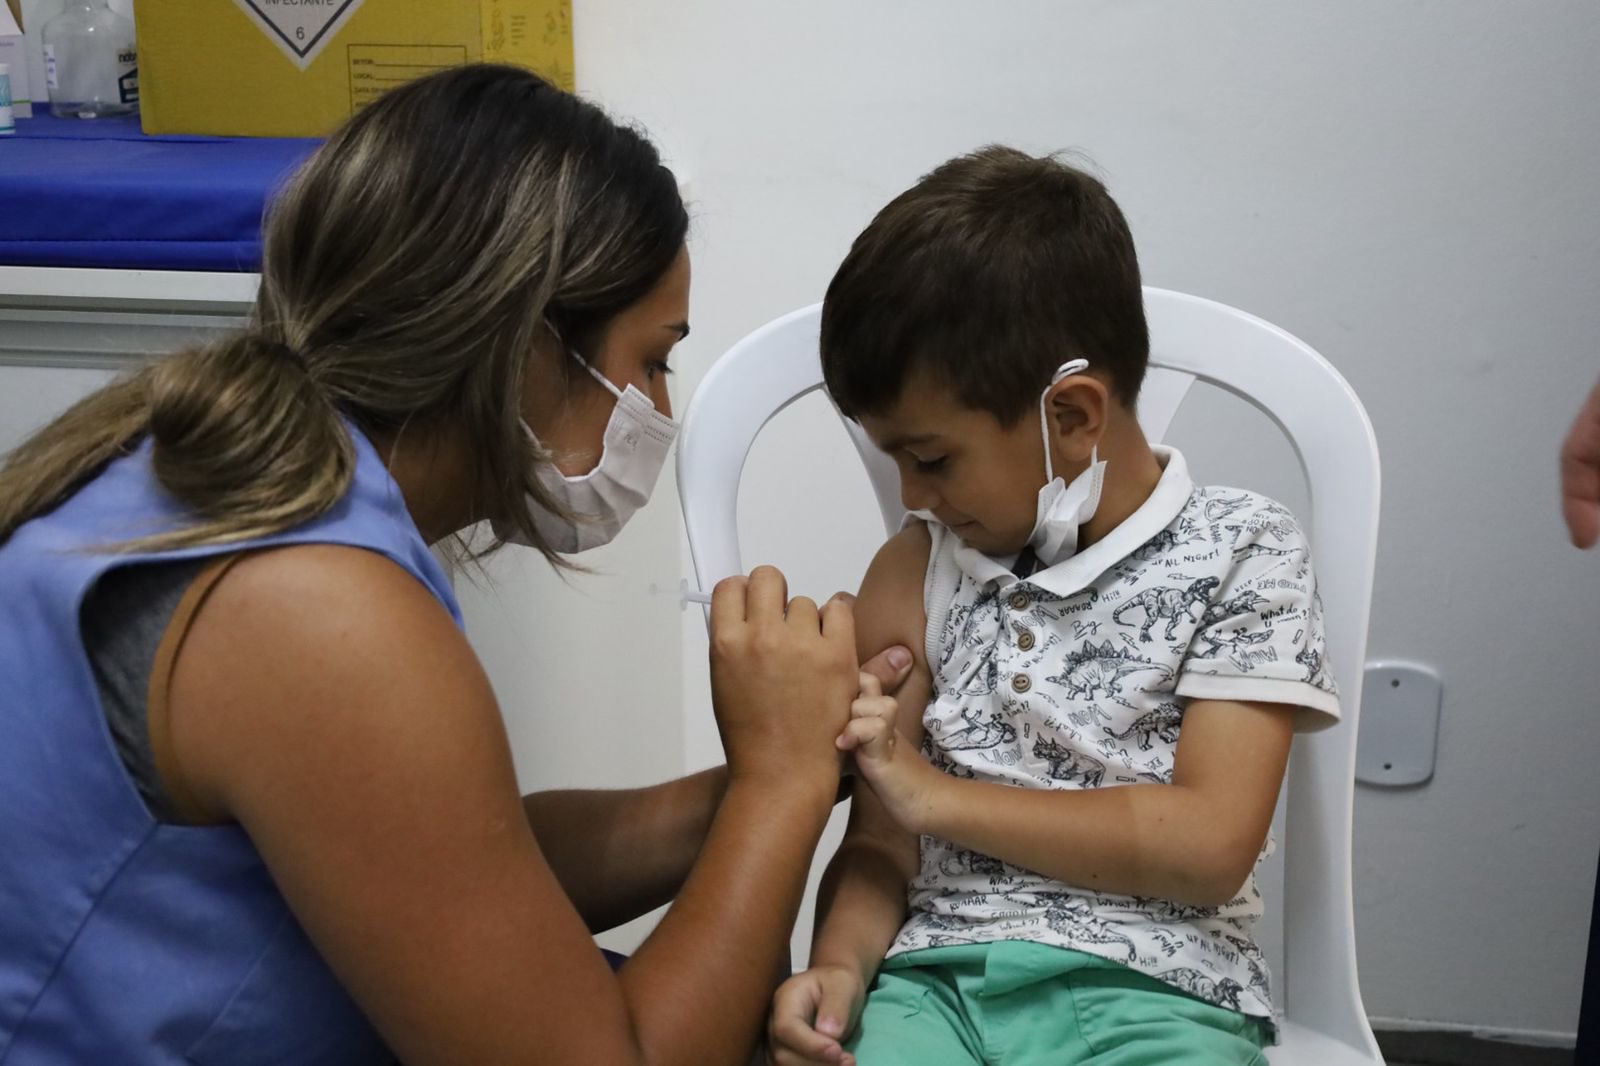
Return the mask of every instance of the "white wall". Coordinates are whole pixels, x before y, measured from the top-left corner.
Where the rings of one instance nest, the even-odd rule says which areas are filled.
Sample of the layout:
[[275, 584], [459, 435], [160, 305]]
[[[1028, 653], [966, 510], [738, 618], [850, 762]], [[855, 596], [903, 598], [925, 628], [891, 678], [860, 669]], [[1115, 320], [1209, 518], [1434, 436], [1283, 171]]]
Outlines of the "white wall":
[[[849, 241], [881, 203], [945, 157], [994, 140], [1042, 150], [1079, 147], [1096, 161], [1131, 219], [1148, 282], [1236, 303], [1303, 336], [1339, 366], [1368, 404], [1384, 454], [1386, 512], [1370, 655], [1434, 663], [1447, 683], [1438, 772], [1425, 788], [1358, 796], [1358, 928], [1366, 1003], [1380, 1017], [1558, 1034], [1573, 1031], [1600, 825], [1600, 731], [1591, 661], [1600, 629], [1600, 561], [1565, 546], [1554, 501], [1554, 454], [1564, 421], [1600, 366], [1600, 217], [1591, 201], [1600, 159], [1600, 9], [1578, 1], [1523, 4], [1373, 0], [1338, 5], [1121, 2], [910, 3], [575, 0], [580, 85], [654, 133], [692, 187], [696, 202], [694, 336], [682, 352], [683, 396], [718, 352], [770, 317], [818, 298]], [[474, 611], [474, 636], [496, 664], [525, 776], [569, 779], [590, 768], [622, 781], [675, 771], [677, 618], [643, 606], [644, 586], [670, 568], [672, 507], [667, 485], [646, 529], [610, 557], [612, 603], [598, 609], [540, 582], [540, 621], [516, 604], [521, 630], [488, 649], [484, 612]], [[853, 584], [878, 537], [865, 488], [820, 404], [790, 412], [752, 460], [748, 562], [779, 561], [807, 593]], [[1201, 400], [1173, 431], [1201, 476], [1300, 498], [1284, 457], [1260, 454], [1271, 430], [1237, 423], [1227, 403]], [[708, 706], [699, 618], [682, 625], [682, 703], [692, 727]], [[558, 731], [526, 701], [534, 683], [569, 716]], [[560, 605], [554, 634], [544, 604]]]

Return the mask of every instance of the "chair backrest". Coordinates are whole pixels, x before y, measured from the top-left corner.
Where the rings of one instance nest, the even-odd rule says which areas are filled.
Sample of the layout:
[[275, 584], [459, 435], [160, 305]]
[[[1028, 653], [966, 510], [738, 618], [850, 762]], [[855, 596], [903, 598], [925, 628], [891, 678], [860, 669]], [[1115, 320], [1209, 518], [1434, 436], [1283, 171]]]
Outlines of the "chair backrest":
[[[1266, 414], [1288, 436], [1310, 490], [1310, 535], [1325, 613], [1329, 660], [1340, 687], [1344, 723], [1333, 729], [1296, 738], [1286, 786], [1284, 860], [1284, 967], [1278, 995], [1286, 1019], [1376, 1059], [1377, 1050], [1361, 1001], [1355, 963], [1351, 849], [1357, 728], [1377, 542], [1380, 483], [1376, 440], [1361, 402], [1337, 371], [1309, 346], [1260, 318], [1204, 298], [1148, 287], [1144, 291], [1151, 338], [1151, 368], [1140, 397], [1139, 419], [1150, 441], [1160, 441], [1194, 380], [1204, 381], [1240, 397]], [[775, 319], [741, 340], [712, 367], [696, 392], [684, 418], [678, 446], [678, 480], [698, 588], [707, 590], [723, 577], [743, 571], [736, 524], [739, 481], [749, 449], [762, 427], [783, 408], [822, 385], [818, 348], [820, 304]], [[854, 423], [845, 421], [875, 490], [887, 532], [896, 530], [903, 516], [895, 464], [872, 445]]]

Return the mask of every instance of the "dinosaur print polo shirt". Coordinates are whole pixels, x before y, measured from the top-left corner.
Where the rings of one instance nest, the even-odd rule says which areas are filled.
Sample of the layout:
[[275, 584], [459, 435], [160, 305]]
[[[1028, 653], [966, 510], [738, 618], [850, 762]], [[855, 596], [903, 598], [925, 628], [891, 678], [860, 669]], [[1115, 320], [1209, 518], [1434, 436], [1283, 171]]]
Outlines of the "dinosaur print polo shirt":
[[[933, 693], [924, 715], [924, 755], [947, 773], [1028, 788], [1073, 789], [1169, 784], [1187, 702], [1195, 698], [1288, 704], [1302, 731], [1330, 726], [1340, 714], [1336, 688], [1325, 666], [1322, 615], [1306, 538], [1288, 510], [1250, 491], [1193, 486], [1181, 453], [1158, 447], [1163, 473], [1149, 500], [1105, 538], [1057, 564], [1022, 578], [934, 523], [926, 592]], [[1160, 899], [1096, 893], [924, 835], [919, 874], [909, 887], [909, 915], [888, 954], [958, 943], [1025, 939], [1074, 949], [1120, 962], [1215, 1004], [1265, 1019], [1272, 1017], [1268, 972], [1250, 932], [1263, 907], [1253, 874], [1229, 903], [1213, 909], [1184, 906]]]

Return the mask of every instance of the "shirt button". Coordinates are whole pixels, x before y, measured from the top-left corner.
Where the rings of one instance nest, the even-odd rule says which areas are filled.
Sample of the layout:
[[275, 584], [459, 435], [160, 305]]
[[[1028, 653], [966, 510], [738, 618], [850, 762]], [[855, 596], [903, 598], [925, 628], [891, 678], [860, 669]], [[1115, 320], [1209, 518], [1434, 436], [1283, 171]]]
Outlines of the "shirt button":
[[1028, 596], [1025, 592], [1019, 590], [1012, 593], [1009, 597], [1008, 602], [1011, 608], [1018, 611], [1026, 609], [1030, 605], [1030, 600]]
[[1024, 629], [1018, 629], [1016, 639], [1017, 647], [1021, 650], [1026, 652], [1032, 649], [1035, 644], [1035, 639], [1034, 635], [1030, 630]]
[[1012, 687], [1015, 692], [1024, 693], [1030, 690], [1031, 686], [1031, 681], [1027, 675], [1019, 673], [1013, 676], [1012, 683]]

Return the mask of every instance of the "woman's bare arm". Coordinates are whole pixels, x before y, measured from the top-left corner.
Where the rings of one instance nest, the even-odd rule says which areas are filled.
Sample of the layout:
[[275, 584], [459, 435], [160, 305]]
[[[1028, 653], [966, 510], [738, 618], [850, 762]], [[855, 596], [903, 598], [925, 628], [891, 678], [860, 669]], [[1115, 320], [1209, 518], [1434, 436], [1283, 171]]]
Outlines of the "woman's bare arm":
[[203, 809], [246, 828], [310, 937], [400, 1057], [411, 1063], [738, 1063], [748, 1054], [791, 928], [809, 859], [834, 797], [837, 763], [831, 747], [857, 685], [854, 646], [847, 607], [784, 613], [785, 588], [774, 570], [720, 589], [717, 688], [734, 769], [700, 855], [676, 905], [619, 977], [611, 975], [529, 828], [493, 694], [471, 649], [446, 613], [414, 579], [380, 556], [346, 547], [307, 546], [261, 553], [242, 561], [210, 592], [178, 657], [171, 690], [171, 741], [180, 775]]

